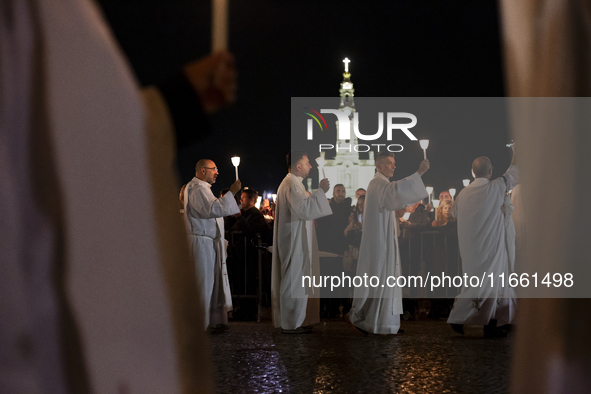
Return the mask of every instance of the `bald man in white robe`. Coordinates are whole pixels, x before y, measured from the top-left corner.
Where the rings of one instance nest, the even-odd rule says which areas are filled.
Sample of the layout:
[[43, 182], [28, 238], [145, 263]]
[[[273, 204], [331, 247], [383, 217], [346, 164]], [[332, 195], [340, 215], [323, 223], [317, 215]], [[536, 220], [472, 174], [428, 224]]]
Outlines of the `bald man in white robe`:
[[218, 224], [218, 219], [241, 212], [234, 197], [241, 187], [241, 182], [237, 179], [232, 185], [228, 193], [218, 199], [211, 193], [211, 185], [215, 182], [218, 175], [218, 169], [213, 161], [204, 159], [199, 161], [196, 166], [196, 176], [185, 186], [184, 197], [185, 215], [195, 267], [198, 286], [201, 292], [202, 309], [204, 313], [204, 328], [215, 328], [219, 325], [224, 325], [228, 323], [227, 314], [227, 299], [232, 297], [227, 292], [230, 287], [222, 285], [226, 279], [223, 274], [223, 267], [225, 263], [225, 253], [223, 247], [223, 227]]
[[[503, 326], [512, 323], [516, 309], [515, 292], [508, 284], [508, 276], [510, 272], [506, 235], [505, 220], [502, 209], [506, 194], [518, 184], [519, 178], [514, 155], [512, 164], [503, 176], [491, 181], [493, 167], [488, 157], [480, 157], [474, 160], [472, 168], [476, 180], [461, 191], [455, 201], [453, 213], [457, 218], [460, 253], [464, 275], [484, 278], [484, 282], [479, 286], [465, 286], [456, 298], [448, 320], [455, 332], [463, 334], [463, 324], [485, 326], [484, 333], [486, 337], [495, 337], [498, 333], [497, 326]], [[505, 275], [505, 287], [500, 286], [499, 275]], [[493, 274], [494, 279], [492, 285], [489, 275]]]

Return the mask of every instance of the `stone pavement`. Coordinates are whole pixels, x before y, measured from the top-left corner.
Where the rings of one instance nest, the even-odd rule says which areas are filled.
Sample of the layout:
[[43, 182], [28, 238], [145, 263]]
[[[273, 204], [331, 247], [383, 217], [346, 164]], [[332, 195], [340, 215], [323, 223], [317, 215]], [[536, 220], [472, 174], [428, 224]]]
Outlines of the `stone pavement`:
[[454, 333], [444, 321], [403, 321], [402, 326], [406, 331], [403, 335], [391, 337], [372, 336], [363, 337], [356, 333], [342, 320], [324, 320], [309, 334], [287, 335], [272, 327], [270, 322], [231, 322], [229, 332], [209, 335], [212, 343], [216, 386], [219, 393], [481, 393], [508, 393], [512, 334], [505, 338], [483, 339], [482, 327], [466, 327], [466, 335], [462, 337]]

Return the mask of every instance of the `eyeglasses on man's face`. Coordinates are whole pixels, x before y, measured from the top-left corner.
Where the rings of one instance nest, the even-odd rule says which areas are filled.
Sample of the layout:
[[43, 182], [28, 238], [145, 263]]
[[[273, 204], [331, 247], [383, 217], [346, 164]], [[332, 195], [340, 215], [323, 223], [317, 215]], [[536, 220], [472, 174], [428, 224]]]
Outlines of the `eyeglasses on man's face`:
[[218, 168], [216, 167], [202, 167], [202, 168], [215, 171], [216, 172], [218, 172]]

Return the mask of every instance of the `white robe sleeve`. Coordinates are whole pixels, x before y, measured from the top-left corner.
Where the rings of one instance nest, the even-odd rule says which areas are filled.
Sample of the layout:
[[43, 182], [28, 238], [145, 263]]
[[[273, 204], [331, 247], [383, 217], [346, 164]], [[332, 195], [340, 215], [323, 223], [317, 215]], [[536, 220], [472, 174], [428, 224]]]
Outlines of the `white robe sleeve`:
[[393, 211], [407, 207], [429, 196], [428, 195], [421, 177], [417, 172], [412, 175], [395, 182], [390, 182], [386, 187], [383, 194], [381, 196], [380, 206], [389, 211]]
[[515, 165], [511, 165], [503, 176], [500, 177], [490, 182], [495, 185], [504, 196], [508, 191], [513, 189], [519, 182], [519, 173], [517, 168]]
[[507, 185], [507, 190], [511, 190], [520, 183], [519, 174], [518, 168], [514, 165], [511, 165], [503, 176]]
[[323, 190], [319, 189], [312, 193], [310, 197], [307, 197], [306, 193], [300, 189], [294, 184], [292, 184], [290, 196], [288, 196], [291, 200], [292, 213], [302, 220], [311, 220], [320, 218], [326, 216], [331, 215], [332, 211], [325, 194]]
[[212, 193], [207, 189], [201, 187], [197, 187], [192, 190], [193, 192], [189, 194], [189, 201], [192, 207], [196, 210], [200, 217], [204, 219], [211, 218], [219, 218], [239, 213], [240, 211], [234, 198], [234, 194], [231, 192], [226, 193], [223, 197], [216, 199]]

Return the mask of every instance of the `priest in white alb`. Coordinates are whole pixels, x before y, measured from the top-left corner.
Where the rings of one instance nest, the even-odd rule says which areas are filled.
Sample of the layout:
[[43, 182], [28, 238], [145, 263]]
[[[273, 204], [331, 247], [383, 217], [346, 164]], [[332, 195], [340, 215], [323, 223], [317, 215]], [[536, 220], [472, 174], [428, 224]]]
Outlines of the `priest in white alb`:
[[[457, 218], [460, 253], [462, 260], [463, 273], [469, 277], [476, 276], [485, 280], [481, 285], [464, 287], [456, 299], [448, 320], [454, 331], [463, 334], [463, 325], [484, 325], [484, 337], [493, 337], [503, 333], [496, 327], [509, 324], [513, 321], [516, 304], [514, 290], [508, 284], [508, 277], [510, 273], [509, 258], [506, 236], [505, 219], [503, 213], [503, 206], [506, 194], [519, 183], [518, 169], [515, 165], [515, 155], [511, 165], [503, 176], [491, 181], [493, 165], [488, 157], [480, 157], [474, 160], [471, 168], [476, 180], [462, 190], [456, 199], [453, 214]], [[504, 275], [505, 281], [503, 288], [499, 275]], [[491, 284], [491, 273], [494, 280]]]
[[387, 285], [387, 277], [398, 277], [401, 272], [400, 258], [398, 242], [398, 227], [394, 211], [405, 208], [429, 196], [421, 177], [431, 167], [427, 159], [422, 161], [416, 173], [398, 181], [389, 182], [396, 168], [394, 155], [388, 151], [377, 154], [376, 163], [377, 172], [367, 188], [365, 203], [362, 238], [359, 253], [357, 276], [378, 277], [380, 282], [373, 288], [369, 281], [361, 286], [355, 288], [352, 308], [344, 318], [355, 330], [365, 335], [369, 333], [378, 334], [398, 334], [400, 326], [400, 316], [403, 312], [402, 307], [402, 293], [400, 287]]
[[217, 200], [211, 191], [211, 185], [216, 181], [218, 170], [214, 162], [210, 160], [202, 159], [196, 165], [196, 175], [185, 187], [184, 196], [185, 216], [189, 233], [192, 253], [194, 259], [197, 281], [202, 294], [203, 311], [205, 311], [205, 329], [227, 324], [228, 299], [231, 303], [231, 296], [229, 286], [224, 286], [227, 280], [224, 274], [225, 254], [222, 241], [224, 237], [223, 230], [216, 219], [235, 214], [240, 212], [234, 196], [241, 189], [241, 182], [237, 179], [232, 185], [228, 193]]
[[318, 251], [312, 220], [333, 214], [325, 194], [329, 189], [329, 179], [321, 180], [316, 191], [308, 195], [302, 182], [312, 167], [305, 152], [293, 152], [287, 155], [288, 173], [278, 188], [273, 239], [272, 280], [272, 305], [274, 326], [282, 328], [284, 333], [307, 333], [312, 325], [319, 322], [319, 298], [308, 296], [319, 289], [304, 288], [302, 284], [302, 276], [311, 276], [319, 273], [318, 266], [319, 262]]

